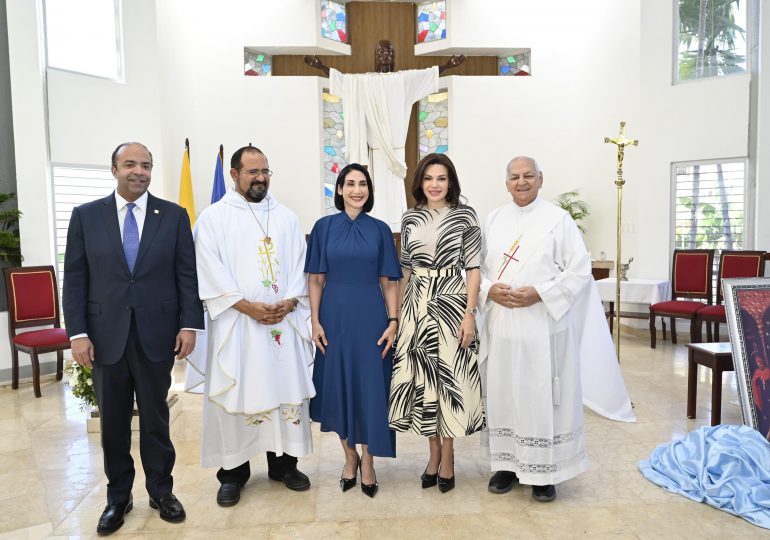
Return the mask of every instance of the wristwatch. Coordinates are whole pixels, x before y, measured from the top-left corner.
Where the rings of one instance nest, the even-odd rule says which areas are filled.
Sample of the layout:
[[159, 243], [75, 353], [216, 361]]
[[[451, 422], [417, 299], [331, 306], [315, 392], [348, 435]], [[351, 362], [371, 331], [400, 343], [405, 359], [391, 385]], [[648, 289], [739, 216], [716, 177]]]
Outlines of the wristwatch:
[[474, 308], [466, 308], [465, 313], [468, 313], [474, 316], [478, 315], [478, 311], [477, 307], [472, 307]]
[[290, 298], [286, 300], [290, 301], [292, 304], [292, 308], [290, 312], [291, 312], [295, 311], [297, 307], [299, 302], [297, 298]]

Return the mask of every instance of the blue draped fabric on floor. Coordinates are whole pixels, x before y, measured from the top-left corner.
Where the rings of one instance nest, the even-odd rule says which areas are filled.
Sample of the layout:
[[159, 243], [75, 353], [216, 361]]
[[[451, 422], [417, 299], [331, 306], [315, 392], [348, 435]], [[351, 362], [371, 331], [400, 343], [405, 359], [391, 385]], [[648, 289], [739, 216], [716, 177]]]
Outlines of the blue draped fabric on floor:
[[680, 440], [658, 446], [649, 460], [640, 461], [638, 465], [644, 477], [671, 492], [680, 494], [697, 502], [704, 502], [714, 507], [739, 516], [760, 527], [770, 528], [770, 444], [760, 433], [748, 426], [721, 425], [696, 429]]

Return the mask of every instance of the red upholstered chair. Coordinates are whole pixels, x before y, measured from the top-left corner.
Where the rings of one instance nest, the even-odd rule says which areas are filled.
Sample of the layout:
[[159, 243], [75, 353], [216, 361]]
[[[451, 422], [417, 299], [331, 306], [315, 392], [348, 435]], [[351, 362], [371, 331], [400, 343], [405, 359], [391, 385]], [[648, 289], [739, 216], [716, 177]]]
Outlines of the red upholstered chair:
[[[12, 352], [12, 389], [18, 389], [19, 369], [18, 351], [30, 354], [32, 367], [34, 392], [36, 397], [41, 397], [40, 380], [39, 354], [57, 351], [57, 380], [61, 380], [63, 373], [63, 351], [70, 348], [70, 342], [64, 329], [60, 327], [60, 312], [58, 290], [53, 266], [4, 268], [6, 290], [8, 302], [9, 335]], [[17, 329], [50, 325], [54, 327], [17, 334]]]
[[712, 324], [713, 324], [715, 341], [719, 342], [719, 323], [726, 324], [725, 308], [723, 302], [722, 279], [742, 277], [748, 278], [761, 276], [764, 269], [765, 251], [726, 250], [722, 250], [720, 257], [717, 285], [716, 305], [707, 306], [700, 309], [696, 314], [696, 323], [698, 334], [702, 335], [702, 324], [706, 322], [707, 336], [707, 342], [712, 342]]
[[[712, 282], [714, 249], [700, 249], [684, 250], [676, 249], [673, 254], [672, 277], [672, 293], [670, 301], [657, 303], [650, 306], [650, 326], [651, 348], [656, 348], [656, 336], [655, 317], [670, 317], [672, 342], [677, 344], [675, 321], [679, 318], [690, 320], [690, 328], [691, 342], [695, 343], [699, 341], [695, 318], [697, 311], [707, 305], [712, 305]], [[682, 297], [689, 300], [677, 300]]]

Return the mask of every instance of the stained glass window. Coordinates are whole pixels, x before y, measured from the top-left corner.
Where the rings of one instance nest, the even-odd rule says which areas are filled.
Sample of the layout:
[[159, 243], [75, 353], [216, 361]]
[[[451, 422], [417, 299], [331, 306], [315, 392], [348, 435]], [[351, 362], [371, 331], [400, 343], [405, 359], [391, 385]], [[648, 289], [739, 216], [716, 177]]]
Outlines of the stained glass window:
[[501, 56], [498, 57], [498, 75], [505, 76], [527, 76], [531, 75], [530, 52], [528, 51], [520, 54], [513, 54]]
[[438, 1], [419, 2], [417, 5], [417, 30], [418, 34], [417, 39], [418, 43], [422, 43], [445, 39], [446, 37], [446, 0]]
[[322, 190], [325, 214], [332, 214], [337, 212], [334, 203], [334, 188], [338, 174], [347, 164], [345, 157], [344, 116], [341, 98], [324, 91], [323, 96], [323, 165]]
[[347, 43], [346, 28], [346, 13], [345, 4], [341, 2], [332, 0], [321, 0], [321, 36], [325, 38], [343, 43]]
[[244, 50], [244, 60], [245, 64], [244, 69], [244, 74], [247, 76], [268, 76], [272, 75], [272, 56], [267, 54], [246, 50]]
[[421, 159], [430, 153], [444, 153], [448, 151], [448, 92], [440, 92], [426, 97], [420, 100], [418, 113], [419, 133], [418, 137], [419, 145], [419, 158]]

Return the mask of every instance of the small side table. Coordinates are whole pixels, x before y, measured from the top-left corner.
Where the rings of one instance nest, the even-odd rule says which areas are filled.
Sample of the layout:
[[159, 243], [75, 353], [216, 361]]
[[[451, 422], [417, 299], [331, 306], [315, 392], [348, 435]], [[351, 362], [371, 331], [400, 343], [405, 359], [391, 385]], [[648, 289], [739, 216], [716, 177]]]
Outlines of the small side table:
[[687, 402], [687, 417], [692, 419], [696, 418], [697, 376], [698, 364], [713, 370], [712, 385], [711, 426], [721, 424], [722, 373], [726, 371], [734, 371], [731, 345], [728, 341], [719, 343], [702, 343], [688, 344], [688, 379]]

